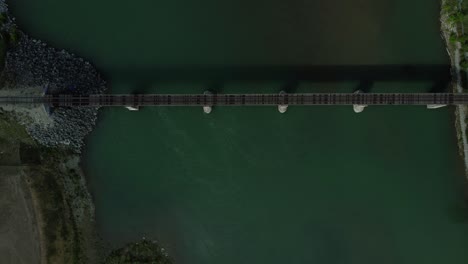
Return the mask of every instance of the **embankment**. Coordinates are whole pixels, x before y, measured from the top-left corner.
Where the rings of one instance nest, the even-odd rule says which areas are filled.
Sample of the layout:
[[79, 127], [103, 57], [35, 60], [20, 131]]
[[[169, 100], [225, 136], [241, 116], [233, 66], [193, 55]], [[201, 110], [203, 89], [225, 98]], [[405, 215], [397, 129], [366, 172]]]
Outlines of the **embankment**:
[[[464, 11], [460, 1], [452, 0], [441, 0], [441, 13], [440, 17], [441, 25], [441, 33], [446, 43], [447, 51], [451, 61], [453, 81], [452, 82], [452, 91], [458, 93], [464, 92], [466, 88], [466, 70], [463, 63], [466, 62], [465, 54], [466, 52], [464, 36], [464, 18], [459, 16]], [[456, 106], [455, 116], [456, 116], [455, 126], [456, 128], [460, 155], [463, 157], [465, 167], [465, 172], [468, 176], [468, 148], [467, 125], [467, 121], [468, 107], [464, 105]]]
[[[36, 249], [40, 254], [41, 263], [97, 263], [99, 258], [99, 242], [95, 232], [94, 209], [91, 197], [87, 189], [84, 175], [80, 167], [80, 153], [85, 137], [93, 128], [97, 115], [97, 109], [43, 109], [44, 113], [39, 115], [36, 109], [0, 108], [0, 165], [11, 166], [17, 174], [10, 176], [23, 179], [27, 184], [10, 186], [12, 188], [19, 188], [28, 197], [26, 208], [31, 208], [30, 229], [37, 230], [37, 239], [33, 241], [25, 235], [23, 240], [28, 240], [32, 243], [31, 250]], [[41, 41], [28, 36], [17, 27], [4, 0], [0, 0], [0, 94], [12, 95], [30, 93], [67, 93], [78, 94], [101, 93], [105, 91], [105, 82], [93, 65], [79, 57], [64, 50], [58, 50]], [[7, 217], [10, 221], [19, 215], [14, 214]]]

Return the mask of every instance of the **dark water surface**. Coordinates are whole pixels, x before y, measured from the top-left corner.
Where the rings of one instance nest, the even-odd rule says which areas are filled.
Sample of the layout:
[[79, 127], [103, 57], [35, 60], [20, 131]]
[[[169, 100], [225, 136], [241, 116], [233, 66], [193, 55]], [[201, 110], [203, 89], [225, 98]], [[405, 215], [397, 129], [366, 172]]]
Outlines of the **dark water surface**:
[[[452, 109], [429, 111], [421, 107], [371, 107], [358, 116], [348, 107], [294, 107], [281, 116], [275, 108], [218, 108], [208, 117], [197, 108], [146, 108], [137, 113], [115, 108], [102, 110], [98, 127], [90, 137], [85, 158], [96, 205], [98, 226], [103, 237], [116, 246], [145, 236], [159, 239], [179, 264], [302, 263], [360, 264], [391, 263], [439, 263], [455, 264], [468, 262], [468, 219], [463, 201], [463, 168], [457, 153]], [[35, 36], [90, 59], [108, 75], [113, 92], [201, 92], [208, 88], [230, 92], [277, 92], [282, 89], [294, 91], [352, 91], [358, 87], [375, 91], [428, 91], [438, 86], [448, 73], [443, 66], [449, 63], [439, 32], [437, 0], [338, 0], [334, 1], [186, 0], [164, 1], [85, 0], [77, 1], [51, 0], [36, 1], [14, 0], [12, 8], [21, 25]], [[292, 72], [322, 65], [345, 66], [356, 73], [356, 78], [344, 78], [345, 72], [338, 70], [328, 75], [344, 82], [298, 80]], [[402, 78], [409, 65], [425, 66], [434, 78]], [[370, 65], [388, 67], [390, 78], [378, 78]], [[271, 71], [275, 66], [283, 70], [279, 72]], [[259, 74], [249, 74], [254, 68]]]

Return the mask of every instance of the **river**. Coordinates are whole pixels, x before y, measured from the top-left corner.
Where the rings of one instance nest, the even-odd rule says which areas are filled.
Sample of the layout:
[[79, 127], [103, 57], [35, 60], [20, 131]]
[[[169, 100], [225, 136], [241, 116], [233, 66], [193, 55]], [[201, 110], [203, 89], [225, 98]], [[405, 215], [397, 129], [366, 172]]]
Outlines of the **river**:
[[[111, 245], [116, 246], [145, 237], [159, 240], [179, 264], [290, 263], [370, 264], [379, 263], [439, 263], [455, 264], [468, 262], [468, 208], [465, 203], [463, 166], [456, 145], [453, 108], [434, 110], [410, 107], [370, 107], [357, 116], [350, 107], [291, 107], [283, 116], [274, 108], [216, 108], [210, 116], [195, 108], [145, 108], [138, 112], [115, 109], [102, 109], [97, 127], [90, 136], [84, 158], [90, 186], [95, 201], [98, 227], [101, 234]], [[282, 81], [272, 75], [264, 80], [228, 77], [232, 68], [247, 69], [254, 66], [265, 72], [269, 67], [280, 66], [287, 70], [298, 65], [335, 65], [358, 66], [389, 65], [450, 64], [439, 34], [439, 2], [434, 0], [369, 0], [305, 1], [189, 0], [159, 1], [90, 0], [72, 1], [45, 0], [39, 1], [15, 0], [11, 4], [19, 25], [32, 35], [91, 60], [106, 74], [113, 92], [202, 92], [207, 89], [225, 92], [334, 91], [352, 91], [358, 87], [378, 91], [428, 91], [440, 85], [427, 80], [362, 80], [321, 83], [291, 79]], [[203, 71], [195, 78], [186, 71], [209, 67], [216, 72]]]

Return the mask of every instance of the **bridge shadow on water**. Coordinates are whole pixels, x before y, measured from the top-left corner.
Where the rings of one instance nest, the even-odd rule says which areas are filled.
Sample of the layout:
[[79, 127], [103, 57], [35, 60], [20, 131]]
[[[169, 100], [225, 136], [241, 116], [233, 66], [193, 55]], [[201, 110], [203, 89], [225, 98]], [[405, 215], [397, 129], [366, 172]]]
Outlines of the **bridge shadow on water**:
[[398, 64], [394, 65], [312, 65], [270, 66], [266, 65], [248, 66], [209, 66], [199, 65], [183, 66], [120, 68], [111, 68], [107, 72], [109, 78], [139, 85], [139, 90], [144, 90], [152, 84], [162, 82], [203, 82], [207, 84], [207, 88], [218, 92], [226, 83], [235, 82], [266, 82], [271, 81], [284, 83], [283, 90], [291, 93], [295, 91], [301, 82], [310, 82], [325, 83], [358, 81], [359, 85], [355, 88], [369, 93], [376, 82], [429, 82], [433, 84], [428, 91], [433, 92], [441, 92], [445, 91], [451, 79], [450, 66], [442, 64]]

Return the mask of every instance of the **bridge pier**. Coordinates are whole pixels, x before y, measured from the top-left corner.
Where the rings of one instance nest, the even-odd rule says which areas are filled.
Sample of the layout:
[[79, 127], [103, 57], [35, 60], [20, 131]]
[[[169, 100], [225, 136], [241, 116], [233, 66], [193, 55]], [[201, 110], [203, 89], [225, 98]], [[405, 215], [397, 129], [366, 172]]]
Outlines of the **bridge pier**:
[[[212, 106], [208, 105], [204, 105], [203, 108], [204, 113], [206, 114], [210, 114], [212, 111]], [[209, 91], [206, 91], [205, 90], [204, 95], [210, 95], [213, 94]]]
[[[364, 109], [369, 105], [361, 104], [354, 104], [353, 107], [354, 112], [356, 113], [360, 113], [364, 111]], [[354, 92], [355, 94], [364, 93], [361, 90], [358, 90]]]
[[[288, 107], [288, 105], [286, 104], [279, 104], [278, 107], [278, 111], [283, 114], [284, 113], [287, 111]], [[281, 96], [286, 94], [286, 92], [284, 91], [282, 91], [278, 94]]]

